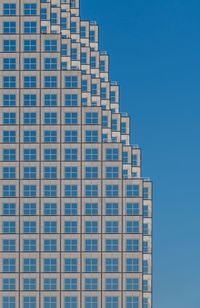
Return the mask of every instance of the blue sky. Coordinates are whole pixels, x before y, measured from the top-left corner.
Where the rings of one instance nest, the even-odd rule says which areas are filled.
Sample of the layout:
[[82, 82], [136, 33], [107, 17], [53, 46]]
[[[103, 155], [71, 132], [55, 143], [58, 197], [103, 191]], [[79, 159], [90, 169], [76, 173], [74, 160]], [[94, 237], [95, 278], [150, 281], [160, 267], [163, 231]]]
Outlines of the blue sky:
[[199, 238], [200, 204], [199, 198], [200, 174], [200, 13], [200, 2], [193, 0], [128, 0], [124, 1], [114, 0], [81, 0], [81, 6], [82, 18], [96, 20], [100, 26], [100, 40], [101, 49], [109, 52], [110, 58], [111, 80], [118, 81], [121, 87], [121, 111], [128, 111], [132, 118], [132, 142], [140, 145], [143, 150], [143, 176], [151, 176], [154, 183], [154, 308], [200, 308], [199, 280], [200, 270], [200, 242]]

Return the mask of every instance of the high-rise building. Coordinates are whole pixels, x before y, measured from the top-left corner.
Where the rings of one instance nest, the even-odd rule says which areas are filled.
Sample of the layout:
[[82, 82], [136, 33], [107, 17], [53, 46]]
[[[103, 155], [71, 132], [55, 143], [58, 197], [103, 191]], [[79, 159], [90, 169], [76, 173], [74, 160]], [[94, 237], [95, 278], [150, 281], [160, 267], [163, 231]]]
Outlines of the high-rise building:
[[99, 51], [99, 29], [95, 22], [84, 21], [80, 19], [79, 0], [2, 0], [0, 4], [0, 50], [1, 54], [0, 103], [1, 144], [0, 155], [1, 164], [0, 209], [0, 308], [121, 308], [152, 308], [152, 239], [151, 235], [152, 197], [152, 188], [151, 181], [142, 177], [141, 170], [141, 152], [139, 146], [131, 146], [130, 119], [127, 113], [119, 113], [119, 85], [109, 80], [109, 58], [107, 53]]

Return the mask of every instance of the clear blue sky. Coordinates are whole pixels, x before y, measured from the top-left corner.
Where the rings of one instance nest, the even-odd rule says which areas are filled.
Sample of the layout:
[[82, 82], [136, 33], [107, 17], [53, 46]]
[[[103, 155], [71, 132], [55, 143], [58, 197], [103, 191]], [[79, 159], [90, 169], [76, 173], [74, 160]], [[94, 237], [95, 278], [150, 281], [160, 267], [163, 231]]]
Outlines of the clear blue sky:
[[143, 148], [143, 176], [151, 176], [154, 183], [154, 308], [200, 308], [200, 302], [200, 215], [200, 81], [200, 0], [129, 0], [123, 1], [115, 0], [81, 0], [82, 18], [96, 20], [100, 26], [100, 33], [101, 49], [108, 51], [110, 55], [111, 80], [118, 81], [121, 87], [121, 110], [129, 112], [132, 118], [132, 141]]

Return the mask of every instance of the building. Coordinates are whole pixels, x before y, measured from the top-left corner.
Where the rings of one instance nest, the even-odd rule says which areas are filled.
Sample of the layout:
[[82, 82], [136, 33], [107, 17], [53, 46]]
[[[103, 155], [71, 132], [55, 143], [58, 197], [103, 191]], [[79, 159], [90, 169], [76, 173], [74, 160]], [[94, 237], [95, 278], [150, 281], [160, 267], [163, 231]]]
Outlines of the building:
[[95, 22], [84, 21], [80, 19], [78, 0], [19, 0], [2, 0], [0, 4], [0, 43], [1, 59], [0, 63], [1, 145], [0, 157], [1, 161], [0, 248], [1, 253], [0, 268], [0, 307], [5, 308], [118, 308], [152, 308], [152, 274], [152, 239], [151, 235], [152, 197], [151, 181], [141, 176], [141, 152], [139, 147], [131, 145], [129, 115], [119, 111], [119, 86], [109, 80], [109, 58], [107, 53], [99, 51], [99, 29]]

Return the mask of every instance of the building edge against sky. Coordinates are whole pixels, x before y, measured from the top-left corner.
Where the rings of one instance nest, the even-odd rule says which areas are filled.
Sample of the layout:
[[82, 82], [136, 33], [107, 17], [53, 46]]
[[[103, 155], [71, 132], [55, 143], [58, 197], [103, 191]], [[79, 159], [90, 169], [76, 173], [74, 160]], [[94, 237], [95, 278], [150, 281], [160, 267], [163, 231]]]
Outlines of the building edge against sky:
[[1, 72], [0, 86], [1, 122], [1, 199], [0, 210], [1, 230], [0, 249], [1, 253], [0, 308], [59, 308], [94, 308], [101, 307], [148, 308], [152, 307], [152, 182], [142, 177], [140, 147], [131, 145], [130, 119], [127, 113], [120, 113], [119, 85], [109, 80], [109, 58], [107, 53], [99, 51], [99, 29], [97, 23], [80, 20], [79, 0], [2, 0], [0, 6], [1, 20], [0, 24]]

